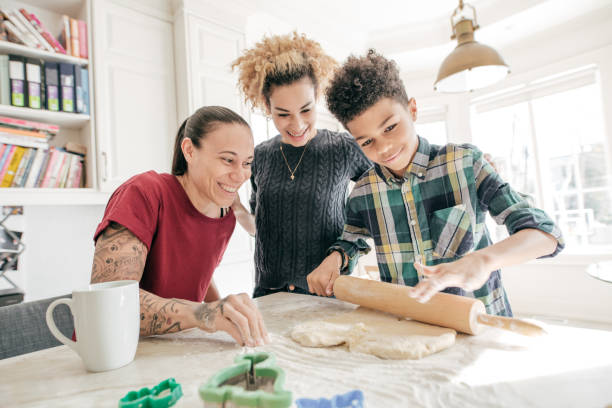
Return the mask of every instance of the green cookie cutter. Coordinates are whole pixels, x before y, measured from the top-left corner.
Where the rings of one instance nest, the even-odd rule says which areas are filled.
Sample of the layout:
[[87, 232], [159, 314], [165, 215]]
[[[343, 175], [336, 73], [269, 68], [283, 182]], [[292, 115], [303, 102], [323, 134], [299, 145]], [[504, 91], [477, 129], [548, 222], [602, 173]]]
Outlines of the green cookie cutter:
[[164, 408], [173, 406], [183, 395], [181, 385], [176, 382], [174, 378], [168, 378], [152, 388], [143, 388], [138, 391], [131, 391], [119, 401], [119, 408]]
[[234, 359], [235, 364], [219, 371], [198, 389], [205, 408], [243, 408], [288, 408], [292, 402], [292, 392], [283, 389], [285, 377], [284, 371], [275, 365], [275, 357], [272, 353], [261, 352], [257, 353], [239, 355]]

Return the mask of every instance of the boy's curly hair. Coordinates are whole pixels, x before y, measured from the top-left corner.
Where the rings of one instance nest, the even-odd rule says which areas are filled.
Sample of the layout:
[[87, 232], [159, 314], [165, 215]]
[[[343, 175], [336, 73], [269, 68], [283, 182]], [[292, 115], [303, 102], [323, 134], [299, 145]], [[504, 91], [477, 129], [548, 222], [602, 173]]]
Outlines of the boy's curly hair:
[[254, 108], [258, 108], [264, 111], [269, 107], [269, 98], [274, 86], [288, 85], [306, 76], [310, 77], [315, 87], [315, 95], [318, 96], [326, 84], [330, 75], [337, 65], [336, 60], [324, 53], [319, 43], [309, 39], [305, 35], [295, 32], [291, 34], [265, 37], [252, 48], [247, 50], [231, 64], [231, 68], [239, 70], [239, 78], [238, 85], [245, 98], [245, 102], [249, 102]]
[[371, 48], [366, 55], [362, 57], [351, 55], [335, 74], [331, 80], [330, 85], [326, 92], [327, 105], [330, 112], [345, 126], [349, 122], [385, 97], [391, 98], [407, 106], [409, 100], [399, 73], [398, 65], [392, 60], [388, 60]]

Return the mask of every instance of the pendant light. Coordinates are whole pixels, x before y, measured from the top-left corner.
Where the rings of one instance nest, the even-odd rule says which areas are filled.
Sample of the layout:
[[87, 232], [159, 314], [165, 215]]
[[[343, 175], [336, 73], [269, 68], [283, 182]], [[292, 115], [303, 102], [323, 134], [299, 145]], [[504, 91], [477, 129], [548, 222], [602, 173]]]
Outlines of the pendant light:
[[[451, 25], [453, 29], [452, 39], [457, 39], [458, 45], [444, 60], [440, 66], [437, 78], [434, 84], [434, 90], [447, 93], [455, 93], [471, 91], [491, 85], [503, 79], [511, 70], [498, 52], [491, 47], [481, 44], [474, 40], [474, 31], [479, 28], [474, 7], [460, 0], [458, 5], [451, 17]], [[468, 18], [464, 11], [468, 7], [472, 12], [472, 18]]]

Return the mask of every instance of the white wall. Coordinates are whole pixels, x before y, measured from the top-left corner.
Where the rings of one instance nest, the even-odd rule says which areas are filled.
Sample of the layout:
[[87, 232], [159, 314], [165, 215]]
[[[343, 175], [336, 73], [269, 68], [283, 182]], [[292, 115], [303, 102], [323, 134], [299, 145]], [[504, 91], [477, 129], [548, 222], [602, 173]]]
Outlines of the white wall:
[[94, 248], [93, 237], [95, 229], [102, 218], [105, 206], [91, 205], [81, 206], [30, 206], [24, 208], [23, 227], [26, 250], [22, 255], [19, 282], [26, 295], [25, 300], [30, 301], [70, 293], [73, 289], [88, 284], [90, 279]]

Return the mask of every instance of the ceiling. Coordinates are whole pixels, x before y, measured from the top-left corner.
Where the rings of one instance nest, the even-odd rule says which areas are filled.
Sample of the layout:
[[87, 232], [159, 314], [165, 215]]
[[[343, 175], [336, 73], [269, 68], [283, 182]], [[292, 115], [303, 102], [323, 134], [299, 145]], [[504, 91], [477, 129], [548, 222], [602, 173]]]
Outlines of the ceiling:
[[[346, 43], [352, 39], [363, 39], [362, 43], [349, 52], [358, 52], [371, 47], [396, 60], [403, 69], [418, 70], [439, 63], [441, 56], [447, 55], [457, 43], [449, 38], [451, 34], [450, 16], [458, 4], [458, 0], [311, 0], [307, 2], [271, 0], [257, 0], [257, 10], [267, 12], [301, 29], [307, 26], [304, 22], [309, 21], [334, 33], [345, 33], [347, 38], [338, 38]], [[481, 29], [476, 32], [476, 40], [495, 47], [502, 47], [529, 38], [539, 32], [545, 31], [586, 15], [597, 15], [599, 10], [605, 10], [609, 15], [612, 11], [612, 0], [470, 0], [466, 2], [475, 7]]]

